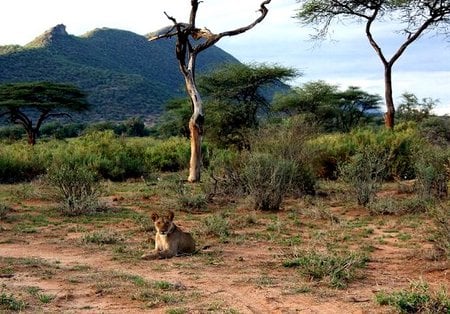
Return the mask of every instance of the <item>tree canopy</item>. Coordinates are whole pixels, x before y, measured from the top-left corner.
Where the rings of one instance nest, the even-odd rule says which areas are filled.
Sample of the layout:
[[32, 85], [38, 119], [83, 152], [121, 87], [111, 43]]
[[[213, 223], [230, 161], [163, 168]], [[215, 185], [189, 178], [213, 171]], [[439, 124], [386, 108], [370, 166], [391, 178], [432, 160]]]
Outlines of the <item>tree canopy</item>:
[[[445, 0], [378, 0], [372, 1], [350, 0], [296, 0], [302, 5], [295, 16], [305, 24], [318, 25], [316, 38], [323, 38], [334, 22], [348, 20], [361, 21], [365, 22], [365, 35], [380, 59], [384, 67], [385, 93], [386, 108], [385, 123], [388, 128], [394, 128], [394, 120], [395, 108], [392, 93], [392, 69], [394, 64], [411, 44], [427, 32], [433, 31], [437, 34], [448, 34], [450, 18], [450, 1]], [[388, 22], [399, 28], [393, 32], [403, 35], [403, 41], [390, 57], [386, 55], [374, 33], [374, 22], [384, 23]]]
[[[34, 145], [41, 126], [44, 121], [52, 117], [66, 116], [70, 116], [66, 111], [71, 111], [80, 112], [88, 109], [88, 104], [86, 100], [86, 95], [76, 87], [72, 85], [47, 82], [28, 82], [24, 83], [15, 83], [0, 85], [0, 116], [7, 116], [11, 122], [22, 125], [27, 133], [29, 144]], [[33, 125], [33, 119], [37, 122]]]
[[[198, 77], [198, 86], [205, 99], [205, 113], [210, 117], [205, 123], [207, 131], [205, 135], [208, 141], [222, 147], [233, 146], [237, 148], [242, 148], [248, 145], [248, 132], [257, 127], [260, 119], [270, 110], [273, 93], [281, 90], [286, 91], [289, 87], [282, 82], [299, 75], [294, 69], [274, 65], [258, 64], [227, 64], [211, 72]], [[176, 135], [189, 136], [189, 129], [182, 125], [190, 115], [189, 101], [182, 99], [169, 102], [166, 108], [167, 112], [163, 116], [157, 128], [160, 133], [167, 136]]]
[[346, 132], [364, 122], [368, 121], [373, 113], [380, 108], [381, 96], [366, 93], [357, 87], [350, 87], [343, 91], [339, 90], [338, 86], [329, 84], [323, 81], [313, 81], [306, 83], [300, 87], [294, 89], [288, 93], [283, 95], [279, 95], [274, 99], [273, 109], [291, 115], [302, 114], [315, 123], [320, 125], [327, 131], [341, 131]]
[[289, 89], [282, 83], [298, 75], [297, 71], [293, 69], [275, 65], [259, 64], [228, 64], [217, 70], [199, 77], [199, 88], [206, 97], [206, 110], [210, 118], [206, 123], [208, 128], [207, 138], [220, 146], [226, 147], [231, 146], [241, 149], [248, 146], [248, 132], [257, 127], [260, 119], [270, 110], [272, 94], [276, 91]]

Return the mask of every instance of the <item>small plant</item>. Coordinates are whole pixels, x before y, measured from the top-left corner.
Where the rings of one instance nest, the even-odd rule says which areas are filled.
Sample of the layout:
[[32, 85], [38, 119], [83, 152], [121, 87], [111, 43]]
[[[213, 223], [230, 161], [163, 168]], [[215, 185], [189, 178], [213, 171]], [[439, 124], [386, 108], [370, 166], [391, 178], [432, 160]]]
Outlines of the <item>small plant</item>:
[[44, 304], [50, 303], [54, 298], [55, 300], [55, 295], [40, 293], [37, 296], [38, 298], [41, 303], [46, 303]]
[[376, 300], [379, 305], [388, 305], [396, 307], [401, 313], [450, 313], [450, 299], [447, 292], [444, 288], [434, 292], [430, 291], [428, 284], [422, 281], [411, 282], [409, 290], [405, 290], [389, 293], [383, 292], [383, 291], [376, 294]]
[[100, 187], [95, 173], [88, 167], [82, 164], [66, 163], [55, 163], [48, 171], [47, 179], [50, 185], [56, 188], [60, 201], [61, 211], [65, 214], [71, 216], [93, 213], [98, 211], [102, 208], [99, 203]]
[[345, 288], [347, 284], [356, 278], [358, 270], [365, 267], [368, 260], [366, 256], [361, 254], [353, 253], [346, 255], [328, 254], [315, 252], [311, 251], [312, 252], [305, 252], [294, 258], [283, 263], [283, 266], [288, 267], [298, 267], [301, 274], [315, 280], [321, 280], [326, 279], [329, 285], [336, 288]]
[[208, 216], [204, 219], [203, 228], [202, 232], [208, 235], [213, 235], [219, 237], [222, 242], [226, 242], [231, 233], [229, 227], [229, 222], [225, 215], [223, 214], [216, 214]]
[[252, 199], [254, 209], [259, 210], [279, 210], [281, 204], [284, 196], [289, 191], [296, 169], [295, 163], [291, 161], [275, 157], [266, 153], [256, 153], [251, 155], [243, 170], [244, 180], [246, 184], [248, 192]]
[[12, 311], [22, 311], [26, 306], [25, 302], [21, 300], [16, 299], [13, 295], [14, 294], [9, 294], [9, 295], [3, 292], [0, 295], [0, 309], [4, 309]]
[[185, 185], [183, 180], [176, 180], [174, 189], [176, 193], [176, 197], [177, 203], [181, 210], [193, 211], [198, 210], [204, 210], [207, 208], [208, 200], [208, 196], [200, 191], [196, 191], [196, 186], [191, 185], [188, 187]]
[[388, 158], [384, 152], [378, 152], [375, 148], [367, 147], [364, 149], [357, 153], [348, 161], [339, 168], [343, 179], [351, 185], [357, 197], [358, 204], [364, 206], [370, 203], [373, 199], [377, 191], [380, 189], [382, 180], [386, 169], [386, 162]]
[[429, 204], [426, 200], [416, 197], [412, 198], [402, 199], [401, 200], [390, 198], [383, 198], [377, 199], [372, 202], [368, 204], [368, 208], [371, 215], [398, 215], [410, 213], [423, 213], [427, 211]]
[[425, 151], [420, 154], [415, 164], [415, 170], [417, 179], [416, 188], [420, 197], [425, 199], [438, 198], [442, 198], [448, 195], [448, 189], [450, 162], [450, 157], [447, 151], [436, 148], [431, 148]]
[[442, 204], [431, 210], [430, 214], [433, 220], [435, 227], [432, 231], [432, 238], [434, 246], [439, 254], [440, 255], [447, 258], [450, 258], [450, 211], [448, 206]]
[[111, 231], [106, 231], [102, 230], [102, 231], [95, 232], [87, 234], [83, 236], [82, 241], [84, 243], [90, 243], [102, 245], [105, 244], [115, 244], [119, 243], [123, 241], [122, 237], [116, 233]]

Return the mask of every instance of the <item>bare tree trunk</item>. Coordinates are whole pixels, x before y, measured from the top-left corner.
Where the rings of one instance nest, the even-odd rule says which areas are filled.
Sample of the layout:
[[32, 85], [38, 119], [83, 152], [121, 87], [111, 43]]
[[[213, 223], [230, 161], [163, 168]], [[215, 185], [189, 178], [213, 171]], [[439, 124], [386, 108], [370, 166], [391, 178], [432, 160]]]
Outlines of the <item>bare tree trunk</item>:
[[202, 162], [202, 155], [201, 148], [202, 144], [203, 126], [204, 122], [203, 103], [200, 95], [197, 89], [191, 72], [190, 75], [186, 76], [185, 79], [187, 91], [192, 103], [193, 109], [193, 113], [191, 117], [189, 122], [190, 138], [190, 142], [191, 152], [189, 174], [188, 181], [193, 183], [194, 182], [199, 182], [200, 178]]
[[[173, 27], [163, 34], [158, 34], [149, 38], [150, 41], [165, 38], [177, 37], [176, 50], [176, 54], [180, 70], [184, 77], [185, 81], [186, 89], [192, 104], [193, 113], [189, 122], [191, 150], [190, 165], [188, 182], [196, 182], [200, 181], [200, 177], [202, 160], [201, 146], [202, 142], [204, 118], [203, 103], [195, 83], [195, 64], [198, 53], [205, 50], [215, 44], [222, 38], [226, 36], [234, 36], [246, 32], [262, 21], [268, 13], [267, 5], [272, 0], [265, 0], [260, 5], [260, 16], [249, 25], [232, 30], [214, 34], [208, 28], [197, 28], [195, 23], [199, 3], [203, 1], [195, 0], [191, 0], [191, 10], [189, 23], [178, 23], [174, 17], [170, 16], [165, 12], [166, 17], [174, 23]], [[190, 37], [195, 41], [202, 39], [196, 46], [190, 41]]]
[[385, 81], [385, 98], [387, 111], [384, 116], [385, 124], [386, 128], [391, 129], [395, 128], [394, 127], [395, 108], [394, 105], [392, 89], [392, 67], [390, 64], [386, 64], [388, 65], [385, 65], [384, 77]]
[[28, 138], [28, 144], [33, 145], [37, 144], [36, 143], [36, 140], [38, 135], [36, 130], [35, 129], [31, 127], [30, 129], [26, 128], [26, 130]]

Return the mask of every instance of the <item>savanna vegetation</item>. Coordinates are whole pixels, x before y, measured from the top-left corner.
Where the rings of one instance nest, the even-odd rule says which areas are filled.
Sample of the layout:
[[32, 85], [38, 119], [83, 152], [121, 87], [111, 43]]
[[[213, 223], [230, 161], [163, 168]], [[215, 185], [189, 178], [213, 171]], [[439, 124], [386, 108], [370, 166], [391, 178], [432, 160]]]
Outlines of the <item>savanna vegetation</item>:
[[[42, 138], [33, 146], [28, 145], [16, 128], [3, 128], [0, 152], [0, 281], [0, 311], [112, 311], [127, 310], [175, 313], [206, 312], [246, 312], [249, 307], [268, 312], [307, 308], [340, 312], [363, 310], [438, 313], [448, 313], [450, 281], [447, 275], [450, 255], [450, 218], [448, 194], [450, 159], [450, 119], [432, 115], [433, 99], [418, 100], [412, 93], [405, 94], [398, 109], [397, 123], [393, 130], [386, 129], [379, 113], [380, 98], [355, 87], [344, 90], [321, 81], [308, 83], [272, 98], [265, 98], [265, 88], [277, 78], [293, 74], [292, 70], [264, 65], [232, 65], [198, 79], [204, 97], [208, 128], [202, 146], [203, 179], [197, 184], [189, 184], [184, 179], [188, 170], [190, 147], [185, 119], [190, 117], [188, 101], [181, 99], [170, 102], [160, 121], [150, 129], [138, 118], [123, 122], [73, 126], [51, 123], [41, 130]], [[193, 234], [199, 248], [195, 255], [163, 261], [141, 261], [140, 256], [152, 248], [150, 215], [152, 211], [163, 212], [170, 209], [176, 211], [176, 223]], [[254, 80], [242, 84], [244, 70]], [[252, 299], [238, 297], [252, 290]], [[267, 295], [278, 300], [277, 309]]]

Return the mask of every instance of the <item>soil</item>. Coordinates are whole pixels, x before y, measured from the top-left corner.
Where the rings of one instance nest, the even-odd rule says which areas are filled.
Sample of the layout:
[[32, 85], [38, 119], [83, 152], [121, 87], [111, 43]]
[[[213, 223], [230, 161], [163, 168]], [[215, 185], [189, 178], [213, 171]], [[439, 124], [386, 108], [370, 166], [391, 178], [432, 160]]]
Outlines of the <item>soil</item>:
[[[128, 216], [120, 219], [96, 219], [86, 222], [81, 219], [71, 219], [55, 213], [52, 201], [30, 199], [15, 204], [5, 219], [0, 220], [0, 293], [26, 302], [24, 313], [44, 312], [49, 313], [395, 313], [395, 308], [376, 304], [375, 297], [377, 292], [407, 289], [412, 281], [421, 280], [428, 283], [433, 290], [443, 287], [450, 291], [450, 269], [448, 261], [430, 258], [434, 249], [427, 238], [427, 222], [424, 217], [384, 216], [377, 218], [371, 217], [366, 210], [356, 207], [350, 208], [336, 204], [331, 206], [331, 212], [338, 222], [322, 217], [303, 216], [293, 209], [308, 205], [292, 199], [281, 212], [273, 213], [256, 212], [241, 207], [229, 214], [231, 234], [224, 239], [202, 231], [202, 224], [214, 211], [199, 213], [176, 212], [175, 221], [183, 230], [192, 230], [200, 248], [197, 254], [164, 260], [146, 261], [139, 259], [141, 253], [152, 248], [152, 233], [143, 229], [142, 223]], [[371, 247], [367, 266], [357, 278], [341, 289], [330, 287], [325, 280], [313, 280], [302, 275], [298, 269], [283, 267], [283, 261], [306, 250], [321, 250], [328, 245], [338, 245], [349, 237], [352, 239], [342, 249], [350, 251], [365, 245]], [[115, 195], [110, 198], [110, 205], [119, 211], [124, 208], [140, 214], [149, 212], [156, 200], [149, 198], [140, 199], [137, 207], [132, 197]], [[117, 243], [110, 244], [86, 243], [85, 236], [101, 229], [118, 236]], [[354, 229], [342, 229], [343, 222], [355, 225]], [[297, 242], [285, 242], [297, 235]], [[45, 300], [44, 296], [51, 296], [51, 300]]]

